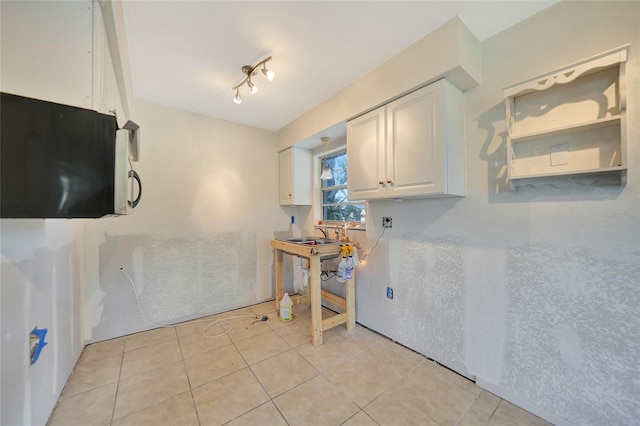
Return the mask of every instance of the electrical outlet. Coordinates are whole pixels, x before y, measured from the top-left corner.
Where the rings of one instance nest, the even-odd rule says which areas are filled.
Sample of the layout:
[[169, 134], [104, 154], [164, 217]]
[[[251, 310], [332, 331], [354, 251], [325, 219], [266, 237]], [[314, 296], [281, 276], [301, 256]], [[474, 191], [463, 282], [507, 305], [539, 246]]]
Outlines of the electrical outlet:
[[383, 228], [392, 228], [392, 218], [390, 217], [383, 217], [382, 220], [382, 224]]
[[393, 288], [388, 286], [387, 289], [387, 298], [389, 299], [393, 299]]

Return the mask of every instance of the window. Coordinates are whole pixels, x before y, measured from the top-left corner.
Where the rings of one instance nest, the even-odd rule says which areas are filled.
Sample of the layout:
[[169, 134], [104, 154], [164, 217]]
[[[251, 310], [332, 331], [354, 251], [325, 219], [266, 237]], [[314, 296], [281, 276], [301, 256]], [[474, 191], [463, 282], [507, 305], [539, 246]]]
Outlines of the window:
[[364, 222], [365, 209], [365, 205], [363, 201], [349, 200], [347, 192], [347, 151], [342, 151], [328, 156], [321, 160], [321, 169], [328, 167], [332, 174], [332, 179], [322, 180], [322, 218], [324, 222], [337, 221], [341, 222], [345, 221], [350, 222]]

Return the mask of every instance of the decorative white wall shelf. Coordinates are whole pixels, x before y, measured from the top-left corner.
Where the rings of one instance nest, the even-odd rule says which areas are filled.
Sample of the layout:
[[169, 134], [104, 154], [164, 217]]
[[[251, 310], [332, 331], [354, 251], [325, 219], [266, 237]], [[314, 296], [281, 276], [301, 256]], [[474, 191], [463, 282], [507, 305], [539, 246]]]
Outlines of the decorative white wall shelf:
[[503, 89], [508, 129], [507, 147], [508, 179], [512, 189], [538, 178], [547, 179], [577, 175], [592, 175], [598, 173], [618, 173], [620, 185], [626, 181], [626, 99], [625, 64], [628, 54], [629, 44], [586, 59], [548, 74]]

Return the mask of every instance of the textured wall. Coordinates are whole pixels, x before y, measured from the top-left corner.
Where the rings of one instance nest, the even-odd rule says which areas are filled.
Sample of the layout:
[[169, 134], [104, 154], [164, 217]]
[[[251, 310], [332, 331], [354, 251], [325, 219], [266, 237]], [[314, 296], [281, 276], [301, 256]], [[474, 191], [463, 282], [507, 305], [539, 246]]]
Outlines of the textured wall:
[[[393, 241], [390, 246], [391, 286], [400, 291], [398, 303], [390, 304], [394, 325], [391, 332], [395, 340], [441, 362], [462, 374], [468, 375], [464, 360], [464, 333], [466, 292], [463, 265], [463, 241], [458, 238], [432, 238], [422, 236]], [[419, 312], [421, 319], [417, 324], [413, 316]], [[405, 326], [414, 323], [412, 327]]]
[[208, 315], [252, 304], [273, 297], [271, 239], [276, 231], [288, 232], [290, 213], [278, 205], [278, 159], [274, 133], [196, 114], [138, 101], [134, 119], [141, 127], [141, 161], [133, 164], [144, 182], [141, 203], [130, 216], [89, 221], [85, 228], [86, 277], [85, 304], [87, 318], [86, 333], [90, 341], [97, 341], [156, 327], [140, 315], [129, 282], [119, 270], [122, 266], [136, 283], [140, 306], [152, 322], [173, 323], [194, 317]]
[[[353, 233], [368, 253], [381, 233], [381, 216], [393, 217], [393, 225], [357, 273], [357, 321], [473, 378], [493, 392], [558, 424], [637, 424], [640, 402], [637, 397], [640, 380], [640, 286], [640, 163], [638, 97], [640, 90], [640, 2], [561, 2], [482, 43], [483, 84], [466, 92], [466, 146], [467, 194], [466, 198], [369, 202], [367, 208], [367, 233]], [[506, 139], [502, 88], [627, 43], [632, 43], [627, 70], [628, 169], [626, 186], [616, 186], [606, 179], [552, 179], [511, 192], [506, 180]], [[384, 296], [388, 285], [394, 287], [394, 301]]]
[[587, 418], [590, 424], [609, 424], [615, 411], [627, 425], [635, 421], [633, 413], [638, 407], [636, 387], [639, 371], [639, 364], [633, 361], [640, 353], [640, 317], [637, 310], [640, 305], [640, 257], [634, 262], [604, 259], [589, 248], [559, 247], [536, 244], [526, 244], [509, 248], [507, 256], [508, 308], [505, 324], [507, 336], [501, 386], [531, 401], [543, 401], [546, 410], [564, 413], [569, 418]]
[[[175, 322], [181, 319], [192, 318], [237, 307], [246, 306], [257, 302], [256, 285], [256, 274], [257, 256], [255, 235], [238, 232], [229, 233], [180, 235], [127, 235], [107, 237], [99, 249], [100, 256], [99, 277], [103, 294], [101, 322], [94, 330], [95, 335], [105, 334], [118, 323], [117, 328], [134, 330], [152, 326], [146, 319], [155, 323]], [[122, 272], [120, 267], [132, 278], [133, 285]]]

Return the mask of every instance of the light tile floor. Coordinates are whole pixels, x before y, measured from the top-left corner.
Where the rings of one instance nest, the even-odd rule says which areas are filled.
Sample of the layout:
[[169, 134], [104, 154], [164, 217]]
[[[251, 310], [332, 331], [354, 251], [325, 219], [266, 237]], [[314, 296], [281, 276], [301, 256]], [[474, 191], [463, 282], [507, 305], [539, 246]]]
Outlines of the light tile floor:
[[[299, 306], [294, 321], [281, 323], [276, 316], [274, 303], [263, 303], [255, 306], [173, 326], [140, 333], [90, 345], [85, 348], [48, 422], [49, 426], [92, 425], [102, 426], [149, 425], [187, 426], [192, 425], [349, 425], [548, 425], [545, 421], [483, 390], [470, 381], [379, 335], [359, 326], [350, 334], [342, 325], [325, 332], [323, 345], [314, 348], [311, 343], [309, 307]], [[221, 337], [209, 338], [202, 336], [202, 329], [214, 320], [227, 317], [233, 328], [227, 335], [219, 321], [208, 328], [205, 333]], [[267, 314], [268, 322], [256, 322], [250, 317], [232, 318], [240, 315], [261, 316]]]

